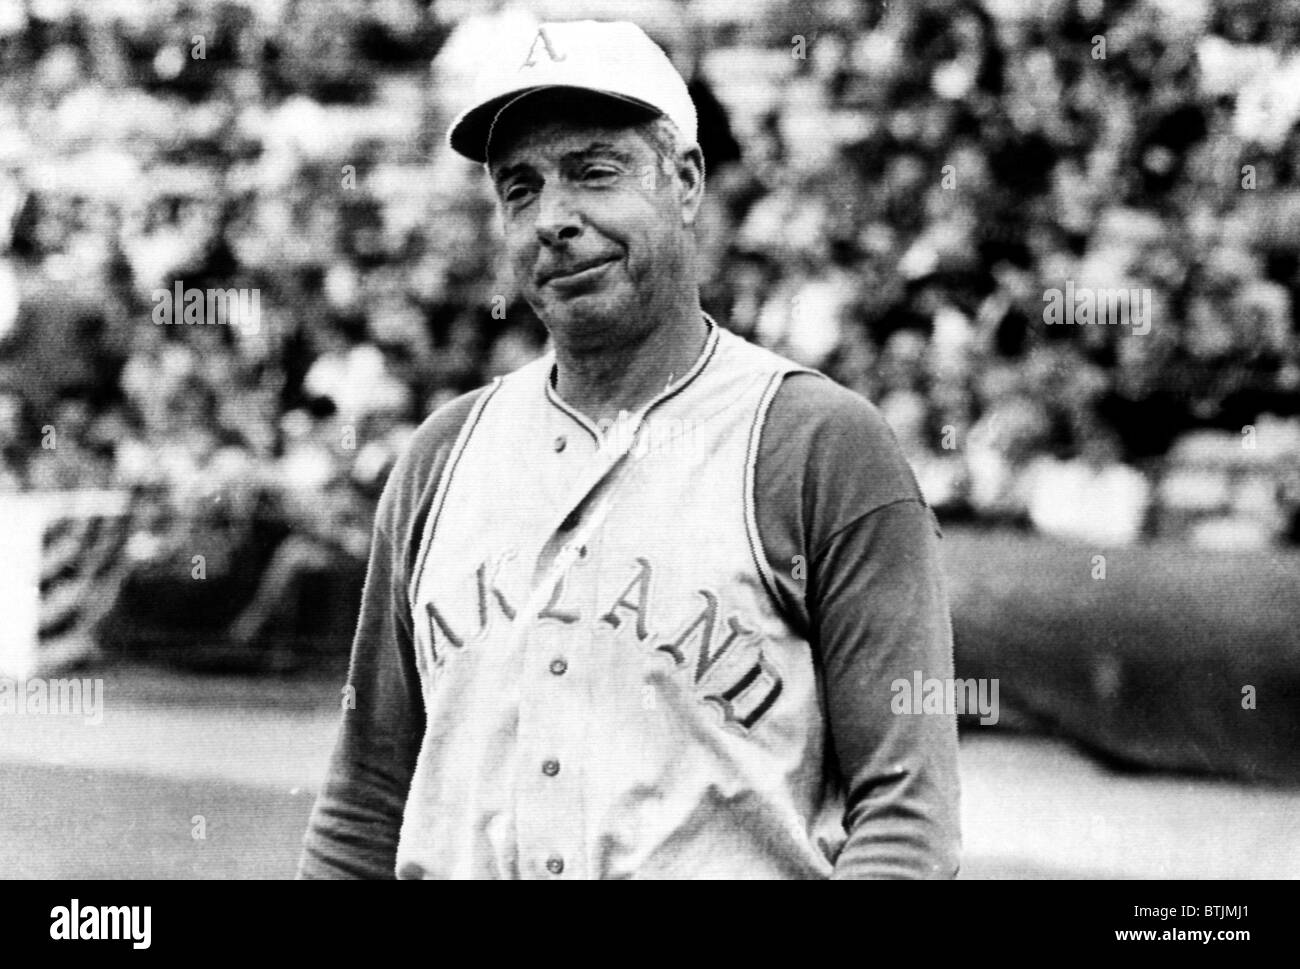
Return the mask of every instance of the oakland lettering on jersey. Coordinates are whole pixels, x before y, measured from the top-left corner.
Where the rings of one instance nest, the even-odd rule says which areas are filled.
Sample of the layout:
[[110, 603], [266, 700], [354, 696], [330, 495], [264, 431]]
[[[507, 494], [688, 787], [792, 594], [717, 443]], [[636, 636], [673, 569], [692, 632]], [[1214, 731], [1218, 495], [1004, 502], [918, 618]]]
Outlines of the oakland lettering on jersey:
[[[698, 611], [669, 635], [661, 636], [650, 632], [652, 564], [644, 557], [636, 558], [637, 573], [611, 603], [594, 618], [613, 629], [628, 628], [638, 643], [653, 642], [652, 650], [669, 656], [677, 670], [687, 672], [702, 701], [717, 706], [726, 722], [749, 732], [775, 704], [783, 690], [782, 678], [763, 653], [761, 635], [744, 625], [735, 613], [720, 618], [718, 595], [704, 588], [696, 591], [702, 601]], [[475, 568], [477, 627], [470, 636], [453, 625], [433, 600], [424, 603], [434, 664], [440, 667], [446, 660], [449, 645], [455, 651], [488, 639], [496, 614], [514, 622], [518, 613], [510, 598], [496, 585], [501, 566], [516, 556], [511, 550]], [[565, 578], [560, 577], [546, 605], [539, 610], [535, 619], [569, 625], [585, 619], [578, 609], [564, 603]], [[742, 649], [753, 656], [748, 665], [742, 664], [743, 672], [729, 676], [713, 675], [724, 657], [737, 655]]]

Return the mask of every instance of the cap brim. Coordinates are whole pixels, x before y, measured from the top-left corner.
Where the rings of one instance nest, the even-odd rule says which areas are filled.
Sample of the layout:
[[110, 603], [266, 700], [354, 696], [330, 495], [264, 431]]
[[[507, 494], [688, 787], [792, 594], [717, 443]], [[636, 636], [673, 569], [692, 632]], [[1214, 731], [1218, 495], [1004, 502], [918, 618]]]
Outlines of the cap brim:
[[617, 102], [627, 107], [634, 114], [641, 114], [647, 119], [661, 116], [663, 111], [646, 102], [615, 92], [571, 85], [541, 85], [530, 87], [524, 87], [498, 95], [465, 111], [454, 120], [448, 131], [447, 142], [452, 149], [463, 156], [479, 163], [486, 162], [489, 138], [502, 113], [515, 102], [533, 93], [544, 91], [570, 91], [580, 97], [585, 96]]

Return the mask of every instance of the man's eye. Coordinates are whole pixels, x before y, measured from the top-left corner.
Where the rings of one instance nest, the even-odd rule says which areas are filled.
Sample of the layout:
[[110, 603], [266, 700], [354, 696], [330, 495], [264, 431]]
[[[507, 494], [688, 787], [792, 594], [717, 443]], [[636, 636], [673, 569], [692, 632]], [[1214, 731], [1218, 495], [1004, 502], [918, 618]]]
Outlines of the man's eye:
[[599, 166], [593, 166], [584, 169], [582, 176], [584, 181], [604, 180], [618, 176], [618, 172], [612, 168]]
[[517, 184], [508, 188], [505, 193], [504, 198], [506, 202], [511, 203], [519, 202], [525, 200], [531, 192], [530, 186]]

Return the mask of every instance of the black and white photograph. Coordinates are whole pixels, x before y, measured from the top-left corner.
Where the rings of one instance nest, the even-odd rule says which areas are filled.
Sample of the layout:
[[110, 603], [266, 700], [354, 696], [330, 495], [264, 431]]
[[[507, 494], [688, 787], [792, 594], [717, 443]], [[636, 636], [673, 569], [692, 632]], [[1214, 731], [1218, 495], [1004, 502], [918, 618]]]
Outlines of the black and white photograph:
[[[1300, 4], [1234, 0], [1, 0], [0, 57], [0, 879], [60, 884], [273, 880], [879, 880], [1170, 882], [1295, 880], [1300, 854]], [[1088, 929], [1116, 949], [1147, 939], [1230, 947], [1251, 941], [1251, 911], [1226, 888], [1123, 890]], [[23, 934], [149, 949], [151, 910], [81, 891]]]

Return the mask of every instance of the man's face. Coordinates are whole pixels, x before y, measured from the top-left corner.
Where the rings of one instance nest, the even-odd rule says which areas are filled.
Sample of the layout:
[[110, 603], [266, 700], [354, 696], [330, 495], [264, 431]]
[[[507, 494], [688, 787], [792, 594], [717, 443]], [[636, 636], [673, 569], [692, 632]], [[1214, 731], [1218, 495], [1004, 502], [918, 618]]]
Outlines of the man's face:
[[690, 228], [697, 210], [703, 170], [688, 153], [686, 165], [671, 165], [677, 174], [666, 173], [652, 144], [633, 128], [549, 113], [540, 120], [520, 121], [495, 137], [489, 168], [501, 207], [507, 253], [521, 291], [546, 326], [575, 345], [597, 345], [626, 336], [655, 319], [657, 309], [672, 306], [672, 291], [694, 285]]

